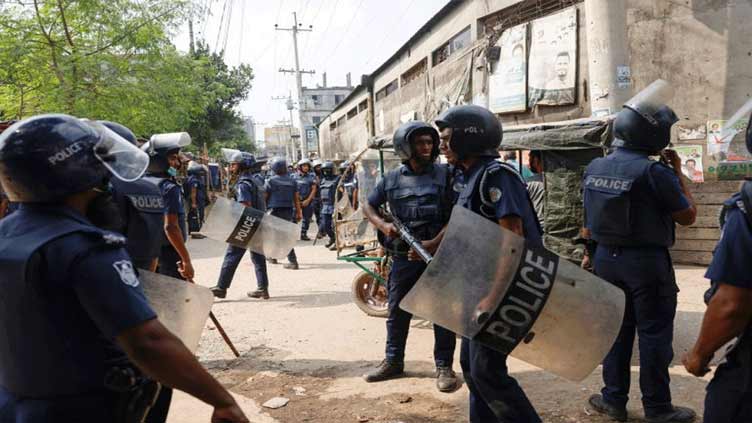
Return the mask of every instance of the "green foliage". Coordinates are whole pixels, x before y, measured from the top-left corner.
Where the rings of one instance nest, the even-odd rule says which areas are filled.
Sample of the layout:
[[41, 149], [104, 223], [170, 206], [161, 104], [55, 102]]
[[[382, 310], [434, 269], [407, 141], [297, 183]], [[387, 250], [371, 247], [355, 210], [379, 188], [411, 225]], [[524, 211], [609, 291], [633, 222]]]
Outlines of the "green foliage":
[[25, 0], [18, 3], [0, 2], [0, 119], [16, 119], [40, 113], [60, 112], [88, 118], [117, 121], [131, 128], [137, 135], [144, 136], [159, 132], [188, 131], [194, 139], [194, 148], [227, 142], [237, 146], [249, 143], [240, 118], [234, 109], [250, 90], [253, 73], [248, 65], [229, 69], [220, 55], [210, 53], [206, 46], [200, 45], [192, 55], [178, 52], [170, 40], [170, 32], [188, 17], [192, 4], [186, 0]]

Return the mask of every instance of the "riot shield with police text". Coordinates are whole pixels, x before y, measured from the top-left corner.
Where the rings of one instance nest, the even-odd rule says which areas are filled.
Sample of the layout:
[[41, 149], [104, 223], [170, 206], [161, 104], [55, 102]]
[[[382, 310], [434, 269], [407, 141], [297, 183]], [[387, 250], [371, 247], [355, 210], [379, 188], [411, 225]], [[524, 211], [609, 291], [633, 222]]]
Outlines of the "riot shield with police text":
[[621, 290], [542, 247], [530, 245], [523, 238], [464, 208], [455, 207], [441, 245], [419, 280], [400, 304], [401, 308], [457, 333], [570, 380], [579, 381], [588, 376], [609, 351], [620, 329], [624, 313], [625, 297]]
[[295, 245], [299, 232], [297, 225], [253, 208], [247, 207], [226, 198], [217, 198], [202, 228], [202, 233], [209, 238], [253, 251], [269, 258], [283, 259]]
[[214, 300], [213, 294], [208, 288], [181, 280], [139, 269], [139, 279], [145, 294], [152, 308], [157, 314], [159, 321], [182, 341], [191, 352], [195, 352], [197, 348]]

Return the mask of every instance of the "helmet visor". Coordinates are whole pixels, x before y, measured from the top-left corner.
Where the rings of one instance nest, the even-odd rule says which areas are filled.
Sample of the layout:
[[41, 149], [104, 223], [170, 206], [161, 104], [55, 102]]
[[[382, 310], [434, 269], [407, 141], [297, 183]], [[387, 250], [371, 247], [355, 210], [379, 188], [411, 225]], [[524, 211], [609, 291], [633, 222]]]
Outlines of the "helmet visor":
[[221, 148], [222, 157], [226, 162], [231, 163], [235, 161], [239, 161], [241, 157], [240, 155], [240, 151], [236, 149], [225, 148]]
[[660, 79], [655, 81], [632, 98], [626, 102], [624, 106], [638, 113], [654, 126], [659, 126], [657, 116], [660, 109], [668, 104], [674, 98], [674, 91], [671, 85], [665, 80]]
[[87, 121], [86, 123], [94, 129], [99, 134], [99, 140], [94, 147], [94, 155], [114, 176], [123, 181], [130, 182], [137, 180], [143, 175], [149, 164], [149, 156], [138, 148], [99, 122]]

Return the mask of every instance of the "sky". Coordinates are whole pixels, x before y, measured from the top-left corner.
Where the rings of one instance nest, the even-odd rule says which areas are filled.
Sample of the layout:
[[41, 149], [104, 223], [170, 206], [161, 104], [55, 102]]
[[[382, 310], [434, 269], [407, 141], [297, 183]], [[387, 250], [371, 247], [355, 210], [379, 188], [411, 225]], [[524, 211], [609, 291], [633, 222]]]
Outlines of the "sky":
[[[222, 13], [226, 3], [231, 9], [225, 52], [225, 62], [232, 66], [244, 63], [252, 65], [255, 76], [252, 89], [247, 99], [240, 104], [240, 111], [245, 116], [252, 116], [260, 125], [256, 127], [258, 138], [263, 138], [263, 128], [290, 118], [284, 100], [272, 100], [272, 97], [292, 95], [296, 98], [295, 75], [278, 73], [279, 68], [294, 69], [293, 45], [291, 31], [276, 31], [273, 25], [290, 28], [293, 23], [293, 12], [297, 12], [298, 21], [306, 30], [312, 25], [312, 32], [298, 32], [300, 69], [315, 70], [315, 75], [303, 75], [303, 86], [314, 87], [322, 81], [322, 73], [327, 72], [327, 86], [345, 86], [347, 73], [351, 72], [353, 85], [358, 85], [362, 74], [367, 74], [375, 70], [413, 35], [420, 27], [446, 4], [445, 0], [204, 0], [210, 5], [211, 15], [202, 22], [194, 22], [194, 34], [208, 42], [211, 48], [221, 49], [225, 37], [219, 34]], [[174, 40], [179, 49], [187, 51], [189, 42], [187, 22], [175, 35]]]

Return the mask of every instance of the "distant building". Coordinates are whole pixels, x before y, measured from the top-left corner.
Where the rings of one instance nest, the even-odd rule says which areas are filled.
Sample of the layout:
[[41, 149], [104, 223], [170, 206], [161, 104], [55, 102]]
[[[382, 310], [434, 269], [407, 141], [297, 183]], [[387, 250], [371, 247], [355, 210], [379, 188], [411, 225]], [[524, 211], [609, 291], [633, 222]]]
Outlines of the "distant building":
[[248, 135], [251, 143], [255, 143], [257, 139], [256, 135], [255, 126], [255, 119], [251, 116], [243, 116], [243, 126], [245, 131]]
[[316, 126], [327, 116], [353, 91], [350, 74], [347, 74], [347, 81], [346, 86], [335, 86], [331, 87], [327, 86], [326, 72], [322, 76], [322, 85], [312, 88], [303, 87], [303, 101], [301, 113], [306, 134], [305, 135], [309, 151], [318, 151], [318, 135]]
[[295, 138], [296, 145], [299, 137], [299, 130], [286, 124], [280, 123], [274, 126], [264, 128], [264, 153], [269, 156], [288, 156], [290, 152], [291, 140]]

